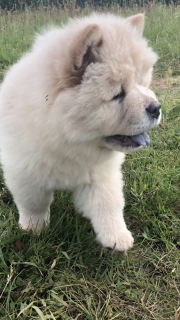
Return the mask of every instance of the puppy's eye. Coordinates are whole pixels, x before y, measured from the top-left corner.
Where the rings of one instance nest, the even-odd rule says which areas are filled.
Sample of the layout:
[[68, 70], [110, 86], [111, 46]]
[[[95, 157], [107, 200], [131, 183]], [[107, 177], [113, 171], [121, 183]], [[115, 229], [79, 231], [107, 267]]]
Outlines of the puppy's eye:
[[125, 95], [126, 95], [124, 90], [122, 88], [122, 91], [117, 95], [112, 98], [112, 100], [116, 100], [121, 99], [122, 101], [125, 97]]

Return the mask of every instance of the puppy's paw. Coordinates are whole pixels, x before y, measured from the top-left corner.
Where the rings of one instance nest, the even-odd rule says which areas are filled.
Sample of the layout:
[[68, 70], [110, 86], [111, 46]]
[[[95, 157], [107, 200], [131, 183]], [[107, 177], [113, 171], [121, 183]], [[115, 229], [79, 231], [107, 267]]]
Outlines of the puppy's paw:
[[39, 215], [40, 216], [36, 215], [28, 216], [30, 215], [21, 214], [19, 218], [19, 224], [20, 228], [21, 228], [26, 231], [30, 234], [39, 234], [44, 230], [46, 230], [49, 224], [49, 214]]
[[97, 236], [97, 241], [101, 243], [103, 246], [104, 247], [111, 248], [113, 252], [116, 251], [125, 251], [125, 252], [133, 246], [134, 239], [133, 238], [130, 231], [126, 228], [122, 228], [124, 229], [115, 230], [114, 232], [110, 230], [106, 230], [105, 232], [101, 231], [100, 232]]
[[38, 224], [38, 223], [35, 225], [34, 225], [31, 223], [30, 223], [27, 225], [25, 225], [19, 224], [20, 228], [21, 228], [27, 232], [29, 234], [39, 235], [42, 232], [46, 230], [47, 230], [48, 226], [49, 225], [45, 222], [42, 224]]

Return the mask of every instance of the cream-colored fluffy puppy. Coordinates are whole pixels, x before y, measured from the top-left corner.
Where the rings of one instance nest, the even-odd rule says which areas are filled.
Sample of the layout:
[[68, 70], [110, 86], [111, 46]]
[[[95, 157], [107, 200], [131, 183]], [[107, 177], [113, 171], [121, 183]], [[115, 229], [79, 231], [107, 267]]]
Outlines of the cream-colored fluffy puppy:
[[124, 159], [124, 152], [134, 151], [141, 146], [146, 146], [150, 141], [146, 131], [158, 124], [160, 120], [160, 105], [152, 91], [148, 89], [151, 80], [152, 68], [157, 58], [155, 53], [147, 46], [147, 42], [142, 36], [144, 24], [143, 15], [139, 14], [125, 19], [109, 14], [94, 14], [89, 17], [72, 20], [64, 27], [51, 29], [42, 35], [38, 35], [32, 48], [24, 57], [9, 70], [1, 86], [0, 93], [0, 143], [1, 161], [4, 172], [5, 181], [14, 198], [19, 211], [19, 224], [24, 229], [34, 229], [38, 231], [49, 221], [50, 209], [54, 189], [71, 190], [74, 195], [75, 207], [86, 217], [90, 219], [93, 226], [99, 242], [105, 247], [110, 247], [122, 251], [126, 250], [132, 246], [133, 239], [126, 226], [123, 216], [124, 199], [122, 190], [124, 186], [120, 169]]

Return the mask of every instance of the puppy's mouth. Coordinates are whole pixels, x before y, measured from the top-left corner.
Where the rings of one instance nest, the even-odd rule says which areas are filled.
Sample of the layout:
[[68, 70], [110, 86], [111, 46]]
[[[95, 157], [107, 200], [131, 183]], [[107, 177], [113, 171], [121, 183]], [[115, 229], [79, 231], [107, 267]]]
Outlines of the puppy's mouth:
[[120, 144], [121, 146], [128, 147], [132, 147], [134, 148], [142, 146], [146, 146], [150, 143], [150, 139], [147, 133], [145, 132], [144, 132], [137, 135], [130, 136], [120, 135], [109, 136], [104, 139], [109, 143], [118, 144]]

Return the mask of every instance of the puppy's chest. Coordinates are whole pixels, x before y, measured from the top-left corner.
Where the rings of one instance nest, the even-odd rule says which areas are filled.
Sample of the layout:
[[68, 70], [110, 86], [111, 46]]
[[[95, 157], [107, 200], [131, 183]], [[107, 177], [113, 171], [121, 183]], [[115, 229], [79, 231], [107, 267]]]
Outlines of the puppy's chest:
[[90, 171], [89, 166], [86, 165], [88, 164], [82, 164], [75, 161], [69, 161], [67, 158], [65, 161], [61, 161], [52, 168], [48, 178], [48, 182], [53, 189], [68, 190], [72, 190], [78, 185], [83, 184], [90, 183]]

